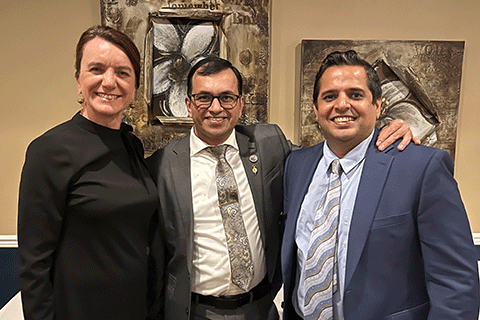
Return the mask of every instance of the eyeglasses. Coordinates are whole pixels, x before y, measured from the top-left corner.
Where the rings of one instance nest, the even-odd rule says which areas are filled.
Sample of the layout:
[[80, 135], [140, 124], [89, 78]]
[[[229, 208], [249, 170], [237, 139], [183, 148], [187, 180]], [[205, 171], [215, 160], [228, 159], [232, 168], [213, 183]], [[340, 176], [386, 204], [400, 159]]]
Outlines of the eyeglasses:
[[202, 109], [208, 109], [216, 97], [223, 109], [233, 109], [237, 105], [238, 99], [242, 96], [228, 93], [217, 95], [219, 96], [214, 96], [208, 93], [199, 93], [190, 95], [193, 99], [197, 108]]

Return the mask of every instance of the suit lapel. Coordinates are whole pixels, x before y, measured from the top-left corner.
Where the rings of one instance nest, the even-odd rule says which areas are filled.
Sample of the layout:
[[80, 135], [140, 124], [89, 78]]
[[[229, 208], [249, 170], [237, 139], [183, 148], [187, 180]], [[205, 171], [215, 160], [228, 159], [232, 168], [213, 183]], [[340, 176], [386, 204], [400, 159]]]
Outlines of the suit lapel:
[[292, 205], [293, 213], [295, 214], [294, 221], [297, 221], [298, 215], [300, 211], [302, 204], [320, 160], [323, 156], [323, 148], [324, 142], [304, 150], [306, 152], [302, 154], [303, 159], [302, 163], [296, 165], [304, 167], [306, 171], [298, 177], [299, 186], [299, 190], [296, 190], [297, 194], [298, 195], [292, 196], [292, 200], [295, 201]]
[[[266, 243], [265, 234], [265, 218], [264, 211], [262, 206], [264, 202], [263, 191], [263, 183], [264, 173], [261, 166], [262, 164], [262, 156], [257, 148], [256, 143], [247, 136], [236, 131], [236, 137], [240, 155], [247, 177], [249, 183], [253, 198], [257, 215], [263, 243]], [[256, 156], [256, 161], [252, 163], [250, 156]]]
[[386, 153], [391, 147], [381, 153], [374, 144], [377, 138], [376, 133], [367, 151], [364, 165], [359, 185], [352, 218], [349, 234], [346, 268], [345, 288], [347, 288], [360, 259], [362, 253], [374, 218], [393, 159], [391, 156]]
[[190, 239], [187, 243], [187, 256], [188, 261], [192, 261], [193, 226], [193, 203], [192, 196], [191, 173], [190, 144], [190, 132], [185, 138], [178, 140], [178, 141], [173, 150], [174, 156], [169, 159], [173, 162], [170, 166], [171, 170], [172, 185], [174, 189], [174, 193], [176, 196], [176, 201], [180, 210], [184, 229], [184, 235], [190, 235]]
[[289, 159], [287, 161], [288, 165], [288, 169], [285, 173], [285, 196], [284, 209], [287, 216], [285, 225], [284, 236], [282, 247], [282, 273], [285, 279], [291, 279], [285, 285], [285, 293], [290, 296], [292, 294], [295, 285], [297, 268], [297, 248], [295, 240], [295, 235], [298, 218], [302, 204], [320, 160], [323, 156], [323, 143], [298, 151], [298, 153], [292, 152]]
[[288, 269], [297, 268], [295, 263], [297, 255], [296, 250], [295, 236], [297, 223], [302, 204], [320, 160], [323, 156], [323, 143], [301, 150], [301, 159], [295, 158], [295, 163], [290, 164], [289, 170], [285, 174], [289, 176], [284, 177], [289, 181], [289, 185], [285, 187], [286, 195], [288, 198], [289, 204], [285, 203], [285, 212], [287, 215], [287, 220], [284, 233], [284, 238], [289, 240], [284, 242], [284, 246], [282, 254], [293, 259], [288, 262]]

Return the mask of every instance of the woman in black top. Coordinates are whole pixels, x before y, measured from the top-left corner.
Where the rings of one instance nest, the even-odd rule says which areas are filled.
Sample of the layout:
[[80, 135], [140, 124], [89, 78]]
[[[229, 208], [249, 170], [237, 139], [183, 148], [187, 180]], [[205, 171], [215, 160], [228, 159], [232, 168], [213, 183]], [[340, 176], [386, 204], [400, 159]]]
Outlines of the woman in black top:
[[77, 86], [80, 94], [81, 111], [70, 120], [53, 128], [34, 140], [28, 148], [21, 178], [19, 200], [18, 235], [20, 263], [20, 286], [25, 319], [79, 320], [98, 319], [147, 319], [147, 271], [150, 258], [161, 259], [161, 250], [156, 250], [149, 258], [150, 242], [159, 228], [154, 227], [158, 199], [156, 188], [144, 162], [142, 143], [133, 135], [131, 127], [121, 122], [124, 109], [132, 102], [139, 84], [140, 66], [140, 55], [133, 42], [123, 33], [107, 27], [95, 26], [83, 33], [77, 46], [76, 71]]

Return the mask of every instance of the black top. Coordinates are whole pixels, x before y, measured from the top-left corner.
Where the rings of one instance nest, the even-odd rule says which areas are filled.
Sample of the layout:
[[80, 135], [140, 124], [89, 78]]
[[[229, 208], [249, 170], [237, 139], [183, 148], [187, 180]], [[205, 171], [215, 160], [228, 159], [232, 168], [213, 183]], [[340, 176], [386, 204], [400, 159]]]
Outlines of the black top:
[[18, 221], [18, 236], [20, 264], [19, 284], [21, 289], [25, 319], [79, 320], [98, 319], [145, 319], [147, 311], [147, 265], [149, 224], [158, 205], [157, 191], [144, 162], [141, 142], [130, 132], [132, 128], [123, 123], [119, 131], [95, 124], [77, 113], [72, 119], [48, 131], [33, 141], [28, 148], [20, 185]]

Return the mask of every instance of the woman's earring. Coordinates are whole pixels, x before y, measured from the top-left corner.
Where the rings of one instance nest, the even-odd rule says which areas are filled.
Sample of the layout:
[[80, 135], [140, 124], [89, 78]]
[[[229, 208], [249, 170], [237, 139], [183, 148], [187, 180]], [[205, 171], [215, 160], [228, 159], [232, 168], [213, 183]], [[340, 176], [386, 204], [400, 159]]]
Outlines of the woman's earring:
[[77, 101], [79, 104], [83, 104], [85, 101], [85, 100], [82, 94], [79, 94], [79, 99], [78, 97]]

